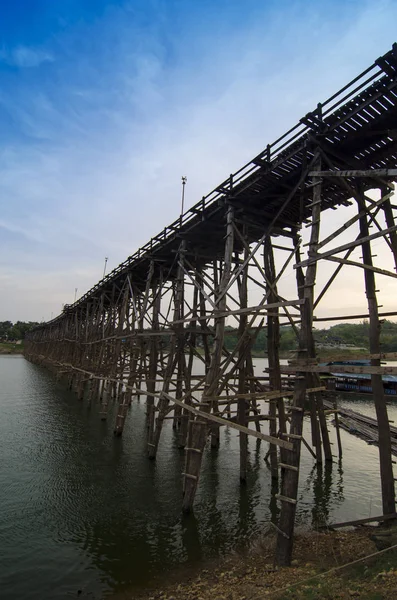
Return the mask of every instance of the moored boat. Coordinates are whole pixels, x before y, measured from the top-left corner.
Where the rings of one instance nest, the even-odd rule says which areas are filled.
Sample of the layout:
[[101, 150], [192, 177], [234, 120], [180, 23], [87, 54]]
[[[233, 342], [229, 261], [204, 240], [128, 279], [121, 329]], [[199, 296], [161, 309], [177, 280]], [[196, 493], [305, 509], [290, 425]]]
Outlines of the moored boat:
[[[361, 393], [372, 393], [371, 375], [364, 373], [342, 373], [338, 372], [338, 366], [370, 366], [370, 360], [345, 360], [343, 361], [332, 361], [322, 364], [330, 367], [330, 373], [324, 377], [328, 390], [334, 390]], [[382, 378], [385, 395], [397, 396], [397, 376], [391, 375], [384, 375]]]

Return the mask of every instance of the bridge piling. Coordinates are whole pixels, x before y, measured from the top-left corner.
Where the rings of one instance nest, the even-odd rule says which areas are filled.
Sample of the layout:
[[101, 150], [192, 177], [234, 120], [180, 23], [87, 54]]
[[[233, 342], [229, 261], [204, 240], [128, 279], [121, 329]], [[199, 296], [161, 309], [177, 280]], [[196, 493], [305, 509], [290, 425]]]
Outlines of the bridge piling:
[[[224, 266], [219, 286], [214, 289], [215, 295], [215, 309], [222, 316], [214, 317], [214, 323], [215, 335], [211, 355], [210, 365], [204, 381], [204, 390], [202, 398], [202, 412], [211, 412], [211, 396], [215, 395], [219, 382], [220, 368], [224, 341], [225, 321], [225, 314], [227, 298], [226, 294], [231, 275], [234, 240], [234, 208], [229, 204], [226, 208], [226, 227], [224, 261]], [[197, 416], [192, 425], [192, 444], [189, 450], [191, 455], [185, 470], [184, 479], [183, 511], [188, 513], [192, 510], [200, 473], [203, 453], [207, 435], [207, 423]]]
[[[286, 464], [290, 466], [284, 470], [280, 497], [281, 503], [281, 509], [279, 523], [279, 532], [277, 537], [276, 560], [279, 565], [290, 565], [292, 555], [295, 517], [298, 491], [301, 445], [303, 430], [303, 422], [306, 394], [309, 387], [310, 375], [299, 371], [299, 364], [304, 365], [315, 359], [315, 354], [313, 332], [313, 316], [314, 290], [317, 268], [317, 261], [308, 266], [304, 277], [303, 290], [303, 303], [301, 307], [301, 325], [299, 337], [299, 348], [297, 358], [298, 377], [294, 385], [293, 408], [290, 425], [290, 430], [287, 436], [293, 444], [293, 449], [286, 454]], [[313, 176], [313, 195], [311, 229], [308, 254], [309, 258], [316, 257], [320, 231], [322, 188], [321, 177]], [[321, 161], [318, 151], [314, 159], [313, 172], [321, 171]]]

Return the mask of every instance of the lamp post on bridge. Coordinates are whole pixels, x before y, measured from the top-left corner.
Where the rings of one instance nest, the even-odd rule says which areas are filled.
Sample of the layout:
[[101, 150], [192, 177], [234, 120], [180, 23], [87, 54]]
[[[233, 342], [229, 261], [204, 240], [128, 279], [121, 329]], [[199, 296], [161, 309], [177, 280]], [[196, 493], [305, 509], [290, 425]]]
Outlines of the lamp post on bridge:
[[181, 181], [182, 179], [182, 191], [181, 210], [181, 215], [183, 215], [184, 211], [184, 206], [185, 190], [185, 186], [187, 181], [187, 177], [186, 176], [182, 176]]
[[105, 257], [104, 267], [103, 274], [103, 278], [105, 277], [106, 269], [108, 258], [109, 257]]

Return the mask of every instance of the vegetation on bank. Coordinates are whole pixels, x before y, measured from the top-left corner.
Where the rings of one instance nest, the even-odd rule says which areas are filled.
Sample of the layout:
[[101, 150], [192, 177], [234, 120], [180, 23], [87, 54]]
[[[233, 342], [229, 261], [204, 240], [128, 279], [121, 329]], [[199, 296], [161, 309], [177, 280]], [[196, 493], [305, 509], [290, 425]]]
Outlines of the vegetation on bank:
[[25, 338], [26, 333], [39, 324], [38, 322], [30, 322], [17, 321], [15, 324], [10, 321], [4, 321], [0, 323], [0, 342], [15, 342], [21, 340]]
[[270, 600], [345, 600], [355, 598], [365, 600], [395, 600], [397, 587], [397, 548], [397, 529], [395, 525], [392, 529], [367, 527], [347, 532], [342, 531], [321, 533], [313, 532], [297, 536], [294, 547], [294, 556], [291, 567], [278, 569], [273, 565], [274, 547], [274, 535], [255, 542], [248, 552], [216, 561], [210, 561], [193, 574], [179, 570], [167, 577], [167, 582], [159, 580], [150, 591], [128, 595], [123, 593], [123, 598], [151, 600], [260, 600], [265, 598]]
[[[357, 324], [346, 323], [334, 325], [327, 329], [322, 329], [314, 328], [314, 337], [319, 354], [336, 352], [340, 352], [340, 348], [343, 348], [344, 353], [348, 353], [349, 349], [354, 349], [354, 353], [366, 353], [369, 349], [369, 324], [367, 320]], [[397, 352], [397, 323], [387, 320], [382, 323], [381, 334], [381, 338], [382, 352]], [[297, 336], [291, 326], [282, 326], [280, 329], [280, 352], [286, 354], [297, 349]], [[267, 349], [267, 331], [265, 327], [257, 333], [252, 347], [253, 353], [258, 356], [265, 353]], [[238, 333], [237, 329], [230, 327], [226, 327], [225, 344], [227, 349], [231, 350], [236, 346], [238, 339]]]
[[9, 354], [19, 354], [23, 353], [23, 343], [7, 342], [0, 342], [0, 355]]
[[35, 322], [26, 322], [18, 321], [14, 324], [10, 321], [0, 322], [0, 355], [15, 354], [19, 354], [23, 353], [23, 341], [27, 332], [39, 324]]
[[[357, 324], [346, 323], [334, 325], [327, 329], [314, 328], [314, 333], [318, 354], [323, 357], [330, 357], [334, 354], [340, 354], [342, 349], [343, 354], [366, 354], [369, 350], [369, 324], [367, 320]], [[24, 339], [27, 332], [39, 324], [36, 322], [25, 322], [19, 321], [14, 324], [10, 321], [2, 321], [0, 325], [0, 342], [13, 342]], [[384, 319], [381, 330], [381, 344], [382, 352], [397, 352], [397, 323]], [[297, 338], [296, 334], [291, 326], [281, 326], [280, 331], [280, 357], [288, 357], [297, 347]], [[267, 347], [267, 328], [263, 327], [259, 332], [252, 330], [254, 339], [252, 347], [253, 357], [266, 357]], [[227, 326], [225, 332], [225, 346], [230, 352], [234, 349], [238, 341], [238, 329]], [[197, 334], [197, 347], [202, 348], [203, 344], [201, 336]], [[168, 340], [163, 338], [163, 343], [168, 344]]]

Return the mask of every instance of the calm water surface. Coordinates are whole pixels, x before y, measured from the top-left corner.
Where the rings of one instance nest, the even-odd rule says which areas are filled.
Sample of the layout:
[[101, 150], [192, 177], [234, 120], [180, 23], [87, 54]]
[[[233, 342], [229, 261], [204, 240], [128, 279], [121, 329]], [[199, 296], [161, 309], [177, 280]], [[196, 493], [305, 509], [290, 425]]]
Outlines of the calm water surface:
[[[17, 356], [0, 356], [0, 599], [5, 600], [59, 600], [76, 596], [77, 590], [83, 589], [82, 597], [100, 599], [120, 591], [150, 584], [154, 574], [240, 548], [266, 529], [278, 506], [272, 499], [269, 473], [263, 461], [268, 446], [250, 439], [250, 470], [247, 485], [241, 489], [239, 483], [238, 433], [233, 430], [222, 431], [220, 451], [206, 451], [194, 515], [183, 519], [181, 511], [183, 453], [179, 450], [169, 421], [163, 432], [157, 460], [153, 463], [146, 458], [144, 405], [136, 402], [132, 405], [122, 438], [113, 438], [114, 413], [105, 424], [98, 419], [98, 407], [80, 402], [46, 371]], [[331, 469], [317, 469], [308, 453], [303, 450], [297, 523], [306, 527], [321, 519], [337, 520], [381, 514], [377, 449], [342, 431], [344, 455], [342, 464], [335, 463]], [[355, 400], [350, 396], [343, 404], [373, 415], [373, 405], [367, 397]], [[390, 405], [390, 418], [397, 422], [397, 405]], [[255, 361], [258, 373], [266, 366], [263, 359]], [[334, 442], [334, 429], [331, 425], [331, 435]]]

